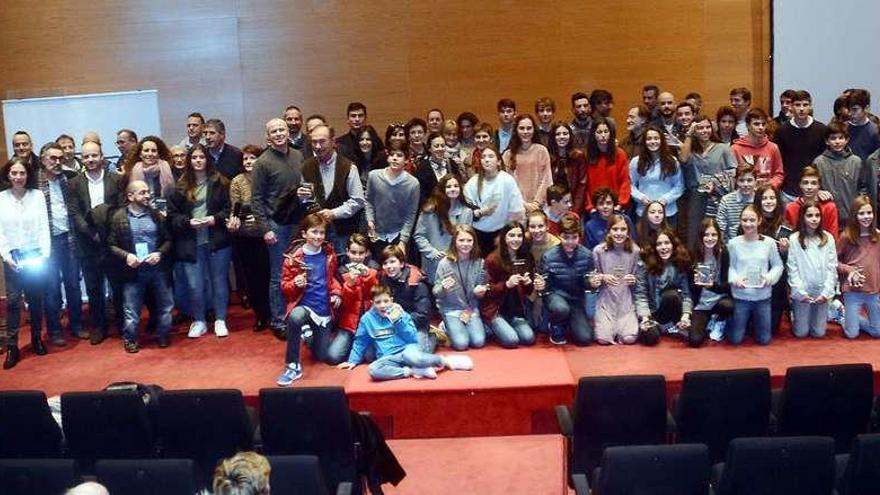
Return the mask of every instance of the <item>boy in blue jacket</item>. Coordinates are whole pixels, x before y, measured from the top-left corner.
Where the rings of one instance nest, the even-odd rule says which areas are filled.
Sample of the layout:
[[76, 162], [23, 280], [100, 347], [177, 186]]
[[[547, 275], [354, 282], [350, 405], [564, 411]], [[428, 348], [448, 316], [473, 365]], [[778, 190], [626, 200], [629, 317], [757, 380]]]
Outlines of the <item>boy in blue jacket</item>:
[[372, 308], [361, 317], [350, 353], [347, 361], [338, 365], [339, 369], [352, 369], [362, 361], [364, 352], [372, 342], [376, 350], [377, 359], [369, 365], [369, 374], [374, 380], [381, 381], [410, 377], [436, 379], [438, 369], [463, 370], [470, 370], [474, 367], [471, 358], [465, 355], [439, 355], [423, 352], [418, 345], [417, 330], [411, 316], [394, 303], [390, 288], [383, 285], [376, 285], [371, 290]]

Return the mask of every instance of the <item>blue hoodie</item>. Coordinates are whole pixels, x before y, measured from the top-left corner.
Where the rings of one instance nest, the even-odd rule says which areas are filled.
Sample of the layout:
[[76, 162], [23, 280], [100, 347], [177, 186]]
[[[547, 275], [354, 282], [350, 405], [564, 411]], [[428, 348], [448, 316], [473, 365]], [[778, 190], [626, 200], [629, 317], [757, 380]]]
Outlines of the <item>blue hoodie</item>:
[[371, 308], [360, 319], [348, 360], [348, 362], [357, 364], [362, 361], [363, 354], [370, 343], [374, 343], [378, 358], [399, 353], [408, 345], [417, 343], [417, 330], [411, 316], [405, 311], [397, 321], [393, 322], [385, 316], [381, 315], [375, 308]]

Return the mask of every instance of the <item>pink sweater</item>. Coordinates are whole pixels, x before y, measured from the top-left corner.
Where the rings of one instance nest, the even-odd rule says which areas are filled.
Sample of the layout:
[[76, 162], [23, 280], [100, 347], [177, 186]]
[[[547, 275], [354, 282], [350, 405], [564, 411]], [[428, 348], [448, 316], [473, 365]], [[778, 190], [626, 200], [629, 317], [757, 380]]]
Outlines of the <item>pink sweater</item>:
[[[511, 172], [520, 188], [524, 202], [536, 202], [541, 205], [545, 204], [547, 188], [553, 183], [550, 155], [546, 147], [535, 142], [525, 151], [520, 151], [516, 157], [516, 169]], [[510, 150], [503, 152], [503, 161], [510, 170]]]
[[[858, 244], [854, 245], [848, 242], [842, 237], [837, 245], [838, 255], [838, 271], [840, 275], [841, 292], [858, 292], [872, 294], [880, 292], [880, 265], [877, 261], [880, 257], [880, 241], [872, 243], [868, 237], [860, 238]], [[866, 277], [863, 287], [852, 288], [848, 281], [848, 274], [854, 270], [856, 265], [860, 265]]]

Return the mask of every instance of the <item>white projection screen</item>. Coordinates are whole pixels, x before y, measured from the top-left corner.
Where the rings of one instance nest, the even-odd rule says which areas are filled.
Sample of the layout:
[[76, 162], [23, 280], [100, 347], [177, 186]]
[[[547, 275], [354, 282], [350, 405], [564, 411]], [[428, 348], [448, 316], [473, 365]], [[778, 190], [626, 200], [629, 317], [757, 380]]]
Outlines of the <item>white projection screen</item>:
[[778, 113], [778, 96], [784, 89], [806, 89], [813, 97], [814, 116], [826, 124], [832, 115], [834, 99], [846, 88], [865, 88], [871, 92], [873, 114], [880, 108], [880, 10], [880, 0], [773, 0], [773, 99], [774, 113]]
[[26, 130], [32, 137], [35, 153], [44, 143], [54, 140], [60, 133], [67, 133], [74, 137], [78, 153], [81, 138], [86, 131], [95, 131], [101, 136], [105, 156], [111, 158], [119, 154], [115, 145], [116, 132], [122, 128], [131, 128], [140, 137], [151, 134], [160, 135], [160, 120], [157, 90], [134, 91], [8, 100], [2, 101], [6, 145], [11, 157], [13, 148], [12, 138], [17, 129]]

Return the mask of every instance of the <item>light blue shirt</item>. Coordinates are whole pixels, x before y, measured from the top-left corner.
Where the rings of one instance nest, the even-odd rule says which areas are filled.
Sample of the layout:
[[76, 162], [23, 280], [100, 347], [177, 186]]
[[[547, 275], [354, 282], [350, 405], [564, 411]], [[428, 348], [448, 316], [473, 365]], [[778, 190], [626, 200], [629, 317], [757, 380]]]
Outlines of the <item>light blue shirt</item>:
[[638, 174], [638, 165], [639, 157], [635, 155], [630, 162], [631, 194], [636, 204], [637, 215], [640, 217], [644, 214], [645, 208], [644, 200], [653, 201], [658, 200], [664, 202], [667, 218], [677, 214], [677, 206], [676, 201], [683, 195], [684, 185], [680, 166], [676, 161], [676, 170], [674, 174], [662, 178], [661, 172], [662, 166], [659, 159], [655, 159], [643, 177]]
[[508, 148], [511, 137], [512, 137], [513, 129], [512, 127], [508, 131], [503, 128], [498, 128], [498, 137], [499, 139], [498, 148], [502, 153]]
[[51, 229], [51, 234], [54, 236], [64, 234], [69, 231], [68, 211], [65, 203], [59, 177], [54, 180], [48, 180], [49, 188], [51, 215], [52, 220]]

